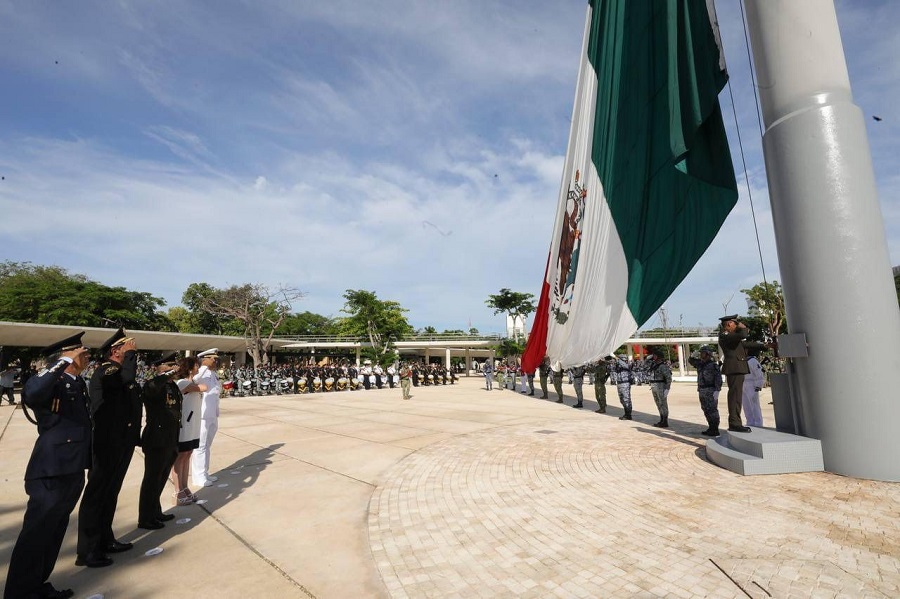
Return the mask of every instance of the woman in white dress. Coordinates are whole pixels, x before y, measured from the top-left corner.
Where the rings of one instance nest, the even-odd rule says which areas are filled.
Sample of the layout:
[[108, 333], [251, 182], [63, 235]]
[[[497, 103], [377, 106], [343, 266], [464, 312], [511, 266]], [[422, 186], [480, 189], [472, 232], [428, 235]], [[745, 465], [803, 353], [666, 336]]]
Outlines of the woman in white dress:
[[191, 454], [194, 449], [198, 448], [200, 435], [202, 392], [206, 391], [206, 386], [195, 384], [192, 380], [199, 370], [199, 363], [195, 357], [186, 357], [179, 360], [176, 375], [176, 383], [183, 394], [181, 427], [179, 432], [178, 453], [173, 468], [173, 476], [178, 490], [175, 494], [175, 505], [188, 505], [197, 500], [191, 492], [188, 486], [188, 480]]

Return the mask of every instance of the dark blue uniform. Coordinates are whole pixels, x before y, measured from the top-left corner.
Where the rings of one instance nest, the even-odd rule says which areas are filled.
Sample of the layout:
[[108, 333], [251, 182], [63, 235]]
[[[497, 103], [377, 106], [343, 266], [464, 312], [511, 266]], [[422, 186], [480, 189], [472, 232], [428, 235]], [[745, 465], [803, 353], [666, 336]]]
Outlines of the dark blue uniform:
[[146, 412], [146, 423], [141, 439], [141, 443], [145, 460], [145, 471], [140, 491], [138, 523], [152, 525], [163, 515], [160, 499], [176, 457], [181, 419], [182, 395], [177, 385], [165, 375], [160, 375], [147, 382], [143, 390], [143, 400]]
[[91, 465], [91, 418], [85, 382], [82, 378], [65, 373], [68, 361], [60, 359], [48, 369], [29, 379], [25, 387], [25, 404], [35, 411], [39, 434], [26, 470], [25, 489], [29, 497], [22, 530], [12, 553], [4, 595], [4, 599], [15, 599], [50, 596], [48, 579], [54, 568], [71, 514], [84, 487], [84, 473]]
[[116, 551], [114, 546], [117, 542], [111, 529], [119, 494], [136, 446], [140, 444], [140, 425], [142, 413], [139, 387], [136, 381], [136, 352], [130, 351], [125, 354], [121, 364], [109, 360], [100, 365], [91, 377], [89, 390], [94, 424], [93, 459], [83, 500], [79, 510], [79, 531], [77, 549], [78, 559], [90, 561], [91, 556], [105, 555], [106, 551]]

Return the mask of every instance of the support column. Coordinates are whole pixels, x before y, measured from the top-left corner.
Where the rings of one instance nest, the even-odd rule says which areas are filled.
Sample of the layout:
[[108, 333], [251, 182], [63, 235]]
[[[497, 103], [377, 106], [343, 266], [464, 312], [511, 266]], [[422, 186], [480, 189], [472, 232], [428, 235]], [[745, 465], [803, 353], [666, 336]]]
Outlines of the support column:
[[677, 346], [678, 366], [679, 370], [679, 377], [686, 377], [685, 366], [685, 351], [683, 343], [679, 343]]
[[792, 333], [806, 333], [810, 357], [795, 360], [799, 432], [821, 440], [826, 470], [844, 475], [887, 481], [900, 481], [900, 434], [900, 400], [885, 373], [900, 372], [900, 352], [896, 351], [900, 333], [900, 318], [863, 115], [853, 101], [833, 0], [748, 0], [746, 7], [765, 128], [763, 144], [787, 319]]
[[357, 370], [361, 365], [361, 347], [357, 345], [355, 355], [356, 364]]
[[470, 356], [470, 348], [465, 348], [464, 360], [465, 366], [465, 375], [466, 377], [470, 376], [471, 365]]
[[451, 351], [448, 347], [445, 351], [445, 367], [449, 370], [451, 367]]

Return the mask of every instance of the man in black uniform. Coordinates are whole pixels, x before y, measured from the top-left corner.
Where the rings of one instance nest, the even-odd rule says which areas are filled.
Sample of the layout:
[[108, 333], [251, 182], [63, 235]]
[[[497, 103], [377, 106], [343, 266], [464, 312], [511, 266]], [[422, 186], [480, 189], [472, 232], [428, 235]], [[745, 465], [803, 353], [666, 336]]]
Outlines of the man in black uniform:
[[107, 554], [130, 550], [133, 544], [118, 542], [113, 535], [112, 526], [119, 493], [133, 455], [135, 446], [139, 445], [141, 414], [140, 388], [136, 381], [137, 360], [135, 342], [120, 329], [99, 348], [105, 359], [92, 375], [89, 385], [92, 415], [94, 424], [92, 465], [79, 511], [79, 529], [76, 566], [103, 567], [113, 563]]
[[48, 359], [49, 368], [30, 378], [26, 385], [23, 404], [35, 411], [39, 434], [25, 473], [25, 490], [29, 497], [22, 529], [12, 553], [3, 599], [45, 598], [64, 599], [75, 595], [70, 589], [56, 590], [48, 580], [55, 566], [70, 516], [84, 487], [84, 471], [91, 466], [91, 421], [86, 385], [80, 374], [89, 362], [89, 351], [81, 345], [82, 332], [45, 348], [42, 352]]
[[160, 496], [164, 489], [176, 457], [181, 419], [182, 395], [173, 378], [176, 368], [177, 354], [172, 352], [151, 363], [157, 370], [157, 375], [146, 383], [142, 395], [146, 413], [146, 423], [141, 439], [141, 444], [145, 461], [145, 470], [140, 491], [139, 504], [138, 527], [147, 530], [163, 529], [163, 522], [175, 519], [173, 514], [163, 514], [160, 502]]

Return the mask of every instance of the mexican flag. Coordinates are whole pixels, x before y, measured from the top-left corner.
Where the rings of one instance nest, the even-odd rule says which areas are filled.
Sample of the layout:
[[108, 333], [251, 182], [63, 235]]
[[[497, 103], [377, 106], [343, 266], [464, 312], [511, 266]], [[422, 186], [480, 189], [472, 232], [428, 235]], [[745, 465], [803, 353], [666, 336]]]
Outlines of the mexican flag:
[[525, 371], [533, 371], [545, 355], [565, 367], [588, 363], [612, 353], [656, 312], [705, 252], [738, 199], [735, 178], [717, 95], [727, 81], [711, 0], [589, 0], [573, 116], [554, 229], [538, 309], [523, 360]]

